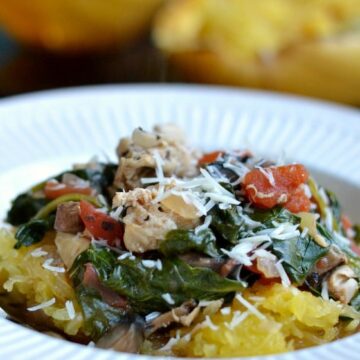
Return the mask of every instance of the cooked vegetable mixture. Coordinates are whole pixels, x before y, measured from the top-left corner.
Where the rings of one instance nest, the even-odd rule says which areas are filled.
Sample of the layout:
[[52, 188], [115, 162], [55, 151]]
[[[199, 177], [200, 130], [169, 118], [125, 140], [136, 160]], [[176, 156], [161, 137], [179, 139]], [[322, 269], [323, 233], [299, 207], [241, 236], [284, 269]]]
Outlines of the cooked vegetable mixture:
[[8, 317], [43, 332], [80, 343], [127, 352], [192, 357], [229, 357], [279, 353], [326, 343], [358, 331], [360, 322], [360, 297], [359, 288], [360, 266], [359, 230], [342, 212], [335, 195], [317, 184], [302, 164], [282, 164], [256, 157], [248, 150], [224, 150], [202, 153], [189, 147], [181, 131], [173, 125], [162, 125], [149, 132], [137, 127], [130, 137], [121, 139], [117, 151], [119, 164], [93, 162], [80, 164], [33, 187], [15, 198], [7, 215], [8, 229], [0, 230], [0, 306], [8, 313]]

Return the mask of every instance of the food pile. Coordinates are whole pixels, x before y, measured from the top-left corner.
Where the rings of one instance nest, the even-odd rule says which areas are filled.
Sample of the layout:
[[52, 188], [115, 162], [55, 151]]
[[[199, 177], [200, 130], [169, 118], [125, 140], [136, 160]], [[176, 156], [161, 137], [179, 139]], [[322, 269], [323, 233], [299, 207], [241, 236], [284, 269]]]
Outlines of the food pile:
[[45, 333], [80, 343], [127, 352], [192, 357], [229, 357], [279, 353], [326, 343], [357, 332], [360, 324], [360, 297], [359, 288], [360, 266], [359, 231], [342, 212], [335, 195], [317, 184], [303, 165], [281, 163], [259, 158], [247, 150], [219, 150], [205, 154], [186, 144], [184, 135], [174, 124], [156, 126], [151, 133], [136, 127], [131, 136], [121, 139], [117, 148], [118, 164], [93, 161], [76, 166], [37, 185], [14, 198], [6, 220], [12, 227], [0, 230], [0, 306], [8, 313], [8, 317]]

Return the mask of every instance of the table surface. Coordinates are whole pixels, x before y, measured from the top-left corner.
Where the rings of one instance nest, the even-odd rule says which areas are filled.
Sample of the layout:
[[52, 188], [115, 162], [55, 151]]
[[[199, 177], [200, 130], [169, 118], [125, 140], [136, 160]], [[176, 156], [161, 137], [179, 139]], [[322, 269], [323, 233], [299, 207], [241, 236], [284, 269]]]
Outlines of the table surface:
[[150, 82], [154, 83], [165, 82], [182, 82], [181, 77], [172, 69], [168, 65], [165, 57], [150, 45], [150, 41], [145, 40], [140, 43], [126, 49], [96, 55], [70, 56], [62, 56], [51, 54], [38, 50], [28, 49], [20, 45], [0, 30], [0, 97], [18, 94], [33, 91], [44, 90], [53, 88], [97, 84]]

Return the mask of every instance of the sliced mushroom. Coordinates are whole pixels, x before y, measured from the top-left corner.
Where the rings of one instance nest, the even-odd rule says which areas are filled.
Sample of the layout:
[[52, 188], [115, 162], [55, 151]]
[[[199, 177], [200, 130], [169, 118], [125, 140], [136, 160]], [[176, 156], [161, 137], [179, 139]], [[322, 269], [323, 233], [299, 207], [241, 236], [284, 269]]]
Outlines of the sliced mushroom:
[[96, 346], [97, 347], [105, 349], [112, 349], [116, 351], [130, 353], [139, 353], [142, 344], [144, 340], [144, 322], [140, 318], [136, 318], [133, 322], [129, 323], [125, 322], [118, 325], [104, 335], [97, 341]]
[[349, 303], [357, 291], [359, 287], [358, 282], [355, 278], [355, 273], [350, 267], [346, 265], [342, 265], [334, 270], [330, 276], [328, 280], [328, 289], [330, 294], [337, 300], [345, 304]]
[[336, 246], [331, 245], [329, 249], [328, 253], [323, 257], [316, 262], [315, 266], [314, 271], [320, 275], [324, 274], [329, 271], [338, 266], [347, 262], [347, 258], [343, 252]]
[[55, 222], [54, 226], [55, 230], [62, 232], [68, 233], [75, 234], [84, 230], [84, 225], [80, 217], [80, 207], [78, 202], [69, 201], [65, 203], [61, 204], [57, 207]]
[[199, 308], [196, 307], [196, 301], [191, 300], [184, 303], [180, 306], [158, 316], [158, 317], [151, 321], [147, 328], [146, 332], [146, 336], [148, 336], [155, 332], [161, 328], [165, 328], [174, 323], [180, 323], [185, 326], [189, 326], [195, 318], [199, 312]]

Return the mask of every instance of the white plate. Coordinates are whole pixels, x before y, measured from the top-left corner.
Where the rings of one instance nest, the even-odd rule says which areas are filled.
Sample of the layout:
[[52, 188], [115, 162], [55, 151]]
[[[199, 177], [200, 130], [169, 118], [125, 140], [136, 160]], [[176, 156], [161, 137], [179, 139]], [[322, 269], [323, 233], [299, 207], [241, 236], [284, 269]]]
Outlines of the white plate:
[[[248, 147], [263, 154], [276, 157], [284, 151], [288, 159], [293, 159], [308, 165], [322, 182], [337, 192], [346, 210], [354, 220], [360, 222], [360, 114], [357, 110], [304, 99], [262, 92], [243, 91], [220, 88], [185, 86], [108, 86], [104, 87], [80, 88], [46, 92], [15, 97], [0, 101], [0, 198], [0, 214], [3, 218], [11, 198], [35, 182], [64, 169], [77, 161], [84, 161], [97, 154], [114, 157], [114, 149], [119, 138], [130, 133], [135, 126], [150, 128], [154, 123], [171, 122], [179, 123], [187, 132], [190, 142], [205, 148], [239, 148]], [[88, 359], [124, 359], [139, 360], [147, 357], [98, 350], [45, 336], [0, 318], [0, 359]], [[327, 345], [276, 356], [264, 357], [268, 359], [358, 359], [360, 351], [360, 334]]]

